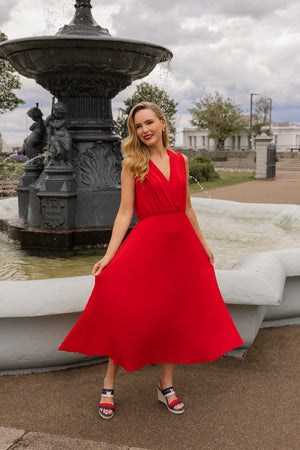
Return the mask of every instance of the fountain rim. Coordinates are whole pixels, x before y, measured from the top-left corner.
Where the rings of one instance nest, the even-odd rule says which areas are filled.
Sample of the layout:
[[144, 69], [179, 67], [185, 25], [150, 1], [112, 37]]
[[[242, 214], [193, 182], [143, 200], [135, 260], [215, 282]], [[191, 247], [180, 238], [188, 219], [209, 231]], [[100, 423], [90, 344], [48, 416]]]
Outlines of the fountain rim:
[[[146, 47], [149, 49], [164, 51], [165, 55], [165, 61], [172, 59], [173, 55], [172, 51], [167, 48], [157, 44], [144, 41], [135, 40], [124, 38], [113, 37], [104, 35], [102, 36], [98, 36], [58, 35], [50, 35], [48, 36], [36, 36], [13, 39], [4, 41], [0, 43], [0, 58], [6, 59], [11, 53], [29, 50], [25, 48], [21, 49], [15, 49], [15, 51], [8, 52], [8, 47], [15, 46], [26, 43], [30, 44], [35, 42], [38, 47], [45, 47], [45, 44], [54, 43], [58, 43], [62, 41], [66, 44], [66, 47], [70, 47], [72, 43], [79, 45], [80, 41], [83, 44], [89, 44], [92, 46], [93, 43], [104, 42], [110, 47], [118, 43], [122, 44], [126, 46], [135, 45], [138, 47]], [[35, 49], [32, 45], [30, 49], [34, 50]], [[116, 49], [121, 51], [124, 49]], [[138, 48], [136, 50], [138, 53]]]

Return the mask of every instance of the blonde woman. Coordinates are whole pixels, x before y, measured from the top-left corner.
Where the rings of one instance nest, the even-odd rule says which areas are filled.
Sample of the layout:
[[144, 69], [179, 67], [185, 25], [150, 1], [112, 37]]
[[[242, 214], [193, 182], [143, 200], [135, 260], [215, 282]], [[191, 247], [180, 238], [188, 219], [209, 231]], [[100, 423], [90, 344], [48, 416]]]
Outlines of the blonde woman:
[[[213, 267], [214, 257], [201, 231], [190, 200], [188, 180], [188, 160], [185, 156], [170, 149], [165, 117], [157, 104], [142, 102], [133, 108], [128, 119], [129, 135], [123, 143], [124, 158], [121, 176], [122, 191], [120, 207], [114, 223], [111, 239], [104, 257], [95, 264], [92, 272], [95, 277], [95, 286], [88, 303], [80, 318], [59, 349], [93, 355], [107, 355], [109, 359], [99, 407], [100, 417], [110, 420], [114, 415], [114, 387], [119, 365], [129, 372], [151, 363], [162, 363], [162, 370], [157, 389], [158, 400], [164, 403], [172, 414], [184, 413], [184, 404], [175, 394], [172, 379], [175, 363], [188, 364], [214, 360], [243, 343], [227, 310], [218, 288]], [[134, 210], [140, 220], [126, 239], [122, 242], [131, 222]]]

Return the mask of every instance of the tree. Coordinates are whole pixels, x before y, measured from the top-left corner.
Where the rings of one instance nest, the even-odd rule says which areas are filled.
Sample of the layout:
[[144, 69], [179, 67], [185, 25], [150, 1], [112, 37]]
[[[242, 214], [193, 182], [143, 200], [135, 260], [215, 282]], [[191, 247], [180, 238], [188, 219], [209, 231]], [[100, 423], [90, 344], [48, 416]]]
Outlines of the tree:
[[192, 115], [191, 124], [202, 130], [207, 128], [209, 131], [209, 137], [214, 139], [217, 148], [224, 148], [225, 139], [232, 136], [239, 134], [247, 130], [249, 126], [248, 121], [243, 115], [240, 105], [234, 104], [230, 98], [224, 99], [220, 93], [216, 91], [214, 96], [211, 94], [203, 95], [196, 104], [196, 107], [189, 110]]
[[135, 91], [131, 97], [127, 98], [124, 102], [124, 108], [121, 108], [119, 116], [116, 121], [117, 123], [117, 131], [124, 139], [125, 135], [125, 123], [128, 115], [133, 105], [144, 101], [156, 103], [162, 110], [166, 118], [170, 142], [174, 146], [176, 134], [176, 115], [178, 103], [171, 99], [165, 91], [160, 89], [155, 85], [151, 85], [147, 82], [143, 82], [137, 86]]
[[[20, 89], [21, 85], [19, 76], [15, 74], [15, 70], [10, 63], [4, 60], [0, 59], [0, 115], [7, 111], [11, 111], [18, 107], [19, 104], [24, 104], [25, 102], [17, 97], [15, 93], [11, 91], [15, 89]], [[2, 32], [0, 30], [0, 42], [7, 40], [7, 36]]]
[[269, 130], [270, 124], [269, 118], [270, 108], [270, 102], [269, 98], [265, 97], [261, 97], [256, 101], [255, 106], [255, 112], [253, 115], [253, 122], [254, 120], [253, 129], [253, 134], [256, 135], [261, 135], [263, 130], [261, 129], [265, 128], [265, 130], [266, 134], [270, 134], [270, 128]]

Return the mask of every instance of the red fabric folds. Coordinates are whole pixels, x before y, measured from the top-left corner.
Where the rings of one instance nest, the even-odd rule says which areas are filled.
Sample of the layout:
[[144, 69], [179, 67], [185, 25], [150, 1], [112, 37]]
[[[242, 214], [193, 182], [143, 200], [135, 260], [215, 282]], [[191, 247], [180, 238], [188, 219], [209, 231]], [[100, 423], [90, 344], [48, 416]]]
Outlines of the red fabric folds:
[[186, 177], [185, 162], [182, 155], [168, 150], [170, 161], [170, 177], [169, 182], [155, 164], [150, 161], [149, 173], [144, 183], [136, 182], [135, 211], [140, 220], [121, 246], [112, 261], [95, 279], [95, 286], [86, 307], [81, 316], [59, 348], [61, 350], [83, 353], [87, 355], [101, 355], [110, 356], [116, 364], [123, 366], [128, 371], [136, 370], [147, 364], [164, 362], [183, 363], [197, 363], [214, 360], [243, 343], [228, 312], [219, 290], [213, 268], [185, 212], [186, 198]]

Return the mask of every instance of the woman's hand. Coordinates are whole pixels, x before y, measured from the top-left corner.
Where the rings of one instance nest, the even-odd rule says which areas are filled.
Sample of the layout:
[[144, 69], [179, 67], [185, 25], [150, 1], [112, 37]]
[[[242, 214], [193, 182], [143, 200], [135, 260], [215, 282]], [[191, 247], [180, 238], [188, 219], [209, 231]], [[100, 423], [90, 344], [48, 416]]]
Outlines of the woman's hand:
[[207, 255], [209, 259], [210, 264], [213, 265], [214, 263], [214, 256], [210, 249], [209, 248], [208, 246], [205, 250], [206, 250]]
[[105, 267], [109, 264], [110, 260], [108, 257], [105, 256], [97, 262], [94, 266], [92, 272], [93, 275], [95, 276], [99, 275], [104, 268]]

